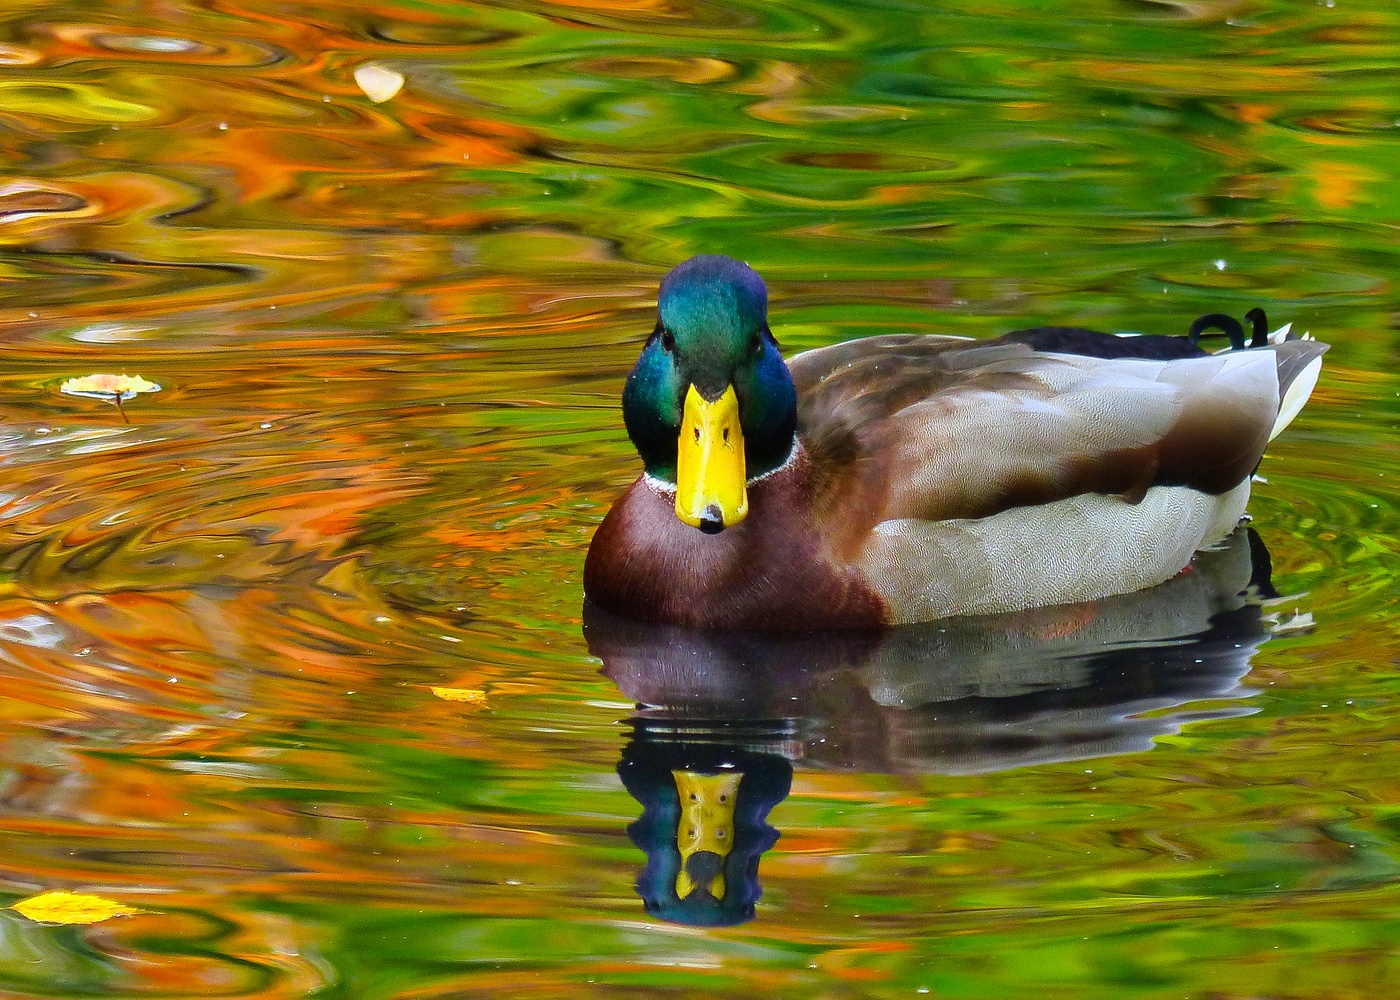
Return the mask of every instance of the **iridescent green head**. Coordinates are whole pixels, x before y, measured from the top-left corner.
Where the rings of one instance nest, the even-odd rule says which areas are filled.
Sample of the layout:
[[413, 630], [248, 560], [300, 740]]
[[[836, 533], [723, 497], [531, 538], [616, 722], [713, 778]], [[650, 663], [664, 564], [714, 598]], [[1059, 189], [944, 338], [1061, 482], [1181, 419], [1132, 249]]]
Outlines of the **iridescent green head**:
[[767, 291], [760, 275], [741, 262], [717, 254], [693, 257], [668, 273], [661, 283], [658, 322], [627, 382], [623, 395], [624, 421], [651, 477], [677, 486], [676, 513], [683, 521], [708, 532], [716, 532], [742, 519], [747, 511], [747, 482], [782, 465], [793, 451], [797, 395], [767, 321]]

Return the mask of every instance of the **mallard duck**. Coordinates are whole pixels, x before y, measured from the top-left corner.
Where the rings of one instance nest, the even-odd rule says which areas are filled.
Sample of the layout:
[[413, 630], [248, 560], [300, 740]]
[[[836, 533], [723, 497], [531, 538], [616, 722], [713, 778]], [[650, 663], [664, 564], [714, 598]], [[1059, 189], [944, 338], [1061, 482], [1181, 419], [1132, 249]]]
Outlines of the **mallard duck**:
[[727, 257], [702, 254], [679, 265], [662, 279], [657, 322], [623, 388], [622, 418], [645, 469], [599, 526], [587, 554], [583, 586], [590, 601], [627, 617], [701, 627], [786, 630], [873, 627], [1092, 600], [1156, 585], [1185, 569], [1196, 551], [1223, 540], [1244, 514], [1252, 475], [1266, 446], [1298, 413], [1316, 383], [1326, 345], [1310, 339], [1166, 360], [1043, 350], [1012, 335], [989, 341], [930, 335], [877, 336], [808, 351], [785, 361], [767, 321], [767, 287], [754, 269]]

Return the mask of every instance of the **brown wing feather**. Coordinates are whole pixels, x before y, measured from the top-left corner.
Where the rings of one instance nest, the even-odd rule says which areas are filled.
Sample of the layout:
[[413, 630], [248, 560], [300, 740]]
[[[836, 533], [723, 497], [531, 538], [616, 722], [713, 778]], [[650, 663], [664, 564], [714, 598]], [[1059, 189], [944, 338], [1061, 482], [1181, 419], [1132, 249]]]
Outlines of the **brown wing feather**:
[[790, 364], [799, 394], [799, 434], [817, 466], [831, 468], [833, 490], [858, 488], [863, 506], [858, 519], [919, 518], [932, 520], [984, 517], [1012, 507], [1045, 503], [1085, 493], [1117, 494], [1135, 501], [1152, 485], [1185, 485], [1212, 494], [1224, 493], [1248, 476], [1259, 460], [1280, 404], [1280, 368], [1290, 376], [1317, 355], [1287, 345], [1183, 360], [1108, 359], [1036, 352], [1024, 344], [913, 336], [868, 338], [798, 355]]

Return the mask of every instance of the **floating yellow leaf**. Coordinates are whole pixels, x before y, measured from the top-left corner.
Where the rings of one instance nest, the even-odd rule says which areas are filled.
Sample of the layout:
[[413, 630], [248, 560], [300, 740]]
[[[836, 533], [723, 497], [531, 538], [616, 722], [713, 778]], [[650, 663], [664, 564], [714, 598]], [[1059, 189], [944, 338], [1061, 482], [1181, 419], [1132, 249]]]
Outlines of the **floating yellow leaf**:
[[51, 891], [17, 902], [12, 908], [28, 919], [38, 922], [54, 924], [90, 924], [106, 920], [113, 917], [138, 914], [146, 911], [91, 894]]
[[406, 82], [404, 76], [396, 71], [373, 62], [360, 65], [354, 72], [354, 79], [364, 93], [375, 103], [382, 103], [389, 100], [399, 92]]
[[482, 705], [486, 705], [486, 692], [481, 689], [455, 688], [448, 687], [431, 687], [433, 695], [443, 700], [457, 702]]
[[160, 386], [139, 376], [103, 374], [96, 374], [84, 377], [69, 379], [61, 384], [60, 391], [66, 394], [103, 399], [109, 401], [130, 399], [139, 393], [155, 392], [160, 390]]

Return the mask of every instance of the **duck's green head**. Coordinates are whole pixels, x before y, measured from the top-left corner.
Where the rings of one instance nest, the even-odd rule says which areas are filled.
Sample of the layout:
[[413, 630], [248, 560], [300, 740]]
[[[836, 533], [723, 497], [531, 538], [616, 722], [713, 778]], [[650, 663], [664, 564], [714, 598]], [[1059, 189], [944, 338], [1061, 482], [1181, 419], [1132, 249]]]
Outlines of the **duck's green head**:
[[660, 286], [658, 322], [629, 378], [623, 393], [623, 413], [628, 432], [650, 476], [677, 487], [676, 516], [710, 534], [740, 521], [747, 513], [747, 482], [781, 466], [793, 451], [797, 398], [792, 380], [767, 323], [767, 289], [758, 274], [742, 262], [716, 254], [693, 257], [666, 274]]

